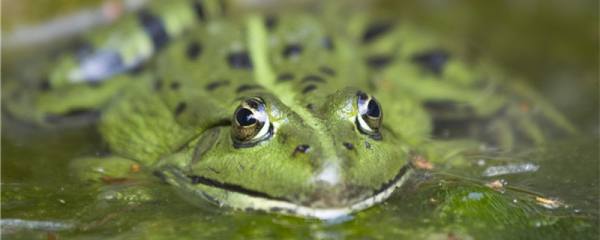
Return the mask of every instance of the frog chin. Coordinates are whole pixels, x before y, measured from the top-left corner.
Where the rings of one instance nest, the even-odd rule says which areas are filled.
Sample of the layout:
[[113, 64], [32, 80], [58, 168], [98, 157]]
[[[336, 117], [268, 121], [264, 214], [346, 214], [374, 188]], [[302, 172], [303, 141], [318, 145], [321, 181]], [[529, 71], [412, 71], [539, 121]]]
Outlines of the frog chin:
[[166, 181], [176, 187], [188, 200], [197, 205], [199, 196], [222, 207], [227, 207], [239, 210], [249, 211], [259, 211], [326, 220], [334, 219], [346, 216], [352, 213], [366, 209], [389, 198], [394, 191], [405, 183], [413, 173], [413, 169], [409, 165], [405, 165], [398, 173], [395, 177], [367, 196], [351, 201], [347, 201], [343, 204], [331, 206], [314, 203], [320, 199], [312, 200], [306, 203], [297, 203], [288, 199], [273, 197], [267, 194], [251, 190], [245, 189], [237, 185], [224, 184], [209, 179], [196, 176], [186, 176], [178, 170], [174, 169], [163, 171]]

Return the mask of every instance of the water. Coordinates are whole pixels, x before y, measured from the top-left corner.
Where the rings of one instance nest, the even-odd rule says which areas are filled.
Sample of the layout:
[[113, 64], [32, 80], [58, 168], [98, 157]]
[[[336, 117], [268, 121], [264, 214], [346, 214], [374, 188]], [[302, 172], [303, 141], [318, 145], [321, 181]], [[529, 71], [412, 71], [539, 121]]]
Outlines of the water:
[[[598, 24], [597, 3], [593, 1], [568, 4], [556, 2], [522, 3], [509, 1], [487, 5], [467, 1], [454, 5], [433, 1], [409, 3], [401, 7], [393, 1], [382, 2], [410, 21], [419, 22], [439, 31], [477, 42], [478, 53], [484, 52], [501, 64], [528, 79], [579, 127], [583, 134], [559, 139], [550, 139], [547, 147], [501, 157], [471, 157], [464, 168], [448, 169], [433, 175], [422, 175], [403, 188], [385, 203], [351, 216], [333, 221], [321, 221], [253, 212], [237, 212], [216, 208], [211, 205], [191, 206], [169, 187], [151, 178], [132, 183], [159, 197], [151, 201], [136, 200], [115, 202], [99, 200], [107, 194], [100, 194], [101, 189], [82, 182], [74, 182], [68, 167], [72, 159], [102, 153], [105, 149], [93, 127], [40, 130], [2, 116], [2, 237], [8, 239], [72, 238], [91, 239], [115, 238], [120, 239], [168, 239], [173, 238], [244, 239], [248, 238], [265, 239], [299, 238], [326, 239], [394, 239], [398, 238], [457, 239], [596, 239], [599, 233], [600, 196], [598, 100], [598, 83]], [[483, 177], [490, 168], [497, 167], [510, 172], [513, 166], [530, 166], [510, 174]], [[507, 186], [502, 194], [480, 184], [499, 180]], [[118, 193], [125, 186], [114, 184], [112, 193]], [[543, 199], [535, 199], [538, 193]], [[520, 208], [510, 207], [517, 203]]]

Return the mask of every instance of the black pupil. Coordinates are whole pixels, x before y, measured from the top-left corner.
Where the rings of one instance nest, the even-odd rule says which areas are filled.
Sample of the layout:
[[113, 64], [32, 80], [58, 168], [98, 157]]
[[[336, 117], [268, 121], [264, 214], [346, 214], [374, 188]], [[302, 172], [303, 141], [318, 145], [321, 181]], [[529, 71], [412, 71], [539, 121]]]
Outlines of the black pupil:
[[380, 110], [379, 106], [374, 99], [373, 99], [369, 101], [367, 108], [367, 115], [371, 117], [379, 117], [380, 115]]
[[250, 109], [243, 108], [239, 110], [236, 115], [236, 118], [238, 122], [241, 126], [249, 126], [254, 124], [258, 121], [254, 118], [252, 111], [248, 110]]

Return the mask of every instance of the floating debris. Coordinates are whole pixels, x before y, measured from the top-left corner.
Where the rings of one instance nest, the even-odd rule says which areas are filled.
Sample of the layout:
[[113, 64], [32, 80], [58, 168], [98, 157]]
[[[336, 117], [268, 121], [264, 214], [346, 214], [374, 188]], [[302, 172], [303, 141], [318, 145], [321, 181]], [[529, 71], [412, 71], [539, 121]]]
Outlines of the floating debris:
[[433, 169], [433, 164], [423, 157], [424, 156], [419, 155], [415, 155], [412, 159], [411, 162], [413, 166], [417, 169], [425, 170], [429, 170]]
[[563, 205], [560, 201], [555, 199], [551, 199], [540, 197], [536, 197], [535, 199], [538, 204], [546, 208], [551, 209], [555, 209]]
[[130, 168], [130, 172], [132, 173], [136, 173], [140, 171], [141, 167], [140, 164], [134, 163], [135, 164], [131, 164]]
[[524, 163], [522, 164], [511, 164], [503, 166], [495, 166], [489, 167], [484, 171], [482, 175], [486, 177], [490, 177], [502, 175], [519, 173], [534, 172], [538, 170], [540, 165], [536, 165], [531, 163]]
[[476, 162], [478, 166], [482, 166], [481, 167], [485, 166], [486, 162], [484, 159], [478, 159], [480, 160], [476, 160], [478, 161]]
[[502, 179], [498, 180], [496, 180], [489, 182], [485, 184], [488, 188], [489, 187], [494, 190], [499, 191], [503, 190], [504, 186], [506, 185], [506, 181]]
[[479, 192], [469, 192], [467, 196], [462, 199], [464, 201], [478, 201], [484, 198], [484, 194]]

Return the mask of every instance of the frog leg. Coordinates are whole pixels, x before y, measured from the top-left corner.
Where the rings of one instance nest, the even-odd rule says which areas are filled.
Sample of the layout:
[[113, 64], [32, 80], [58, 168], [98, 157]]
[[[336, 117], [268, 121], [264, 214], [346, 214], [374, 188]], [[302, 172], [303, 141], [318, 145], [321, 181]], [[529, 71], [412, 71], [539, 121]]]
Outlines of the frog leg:
[[28, 83], [24, 81], [10, 81], [3, 82], [2, 97], [2, 105], [5, 109], [8, 115], [17, 119], [29, 122], [35, 125], [43, 127], [54, 126], [60, 126], [67, 122], [70, 126], [94, 122], [102, 109], [111, 99], [125, 88], [132, 82], [137, 81], [142, 76], [120, 76], [110, 81], [107, 81], [100, 84], [89, 85], [89, 84], [66, 86], [61, 88], [53, 89], [44, 84], [34, 85], [38, 83]]
[[150, 183], [155, 181], [143, 166], [137, 162], [130, 159], [112, 155], [100, 157], [86, 157], [75, 159], [71, 162], [69, 167], [75, 178], [82, 182], [88, 182], [98, 187], [99, 194], [97, 199], [99, 202], [118, 203], [128, 203], [126, 204], [150, 202], [156, 198], [153, 189]]
[[508, 122], [503, 120], [494, 120], [490, 126], [490, 128], [494, 133], [498, 133], [494, 136], [496, 136], [496, 142], [505, 149], [511, 149], [514, 147], [514, 143], [515, 135], [513, 130]]
[[396, 99], [403, 97], [417, 99], [422, 107], [429, 113], [431, 120], [431, 136], [443, 138], [445, 129], [460, 133], [460, 137], [475, 137], [491, 138], [502, 148], [511, 149], [521, 137], [535, 144], [543, 144], [545, 139], [550, 135], [548, 131], [542, 131], [542, 124], [548, 123], [558, 129], [560, 133], [572, 134], [576, 132], [574, 127], [568, 121], [540, 96], [517, 79], [504, 73], [483, 59], [469, 62], [464, 57], [464, 46], [456, 46], [449, 42], [440, 42], [444, 37], [407, 25], [389, 23], [359, 19], [351, 21], [351, 31], [361, 47], [364, 66], [368, 71], [377, 96], [386, 95]]
[[[386, 91], [393, 91], [397, 94], [405, 94], [420, 100], [422, 107], [427, 110], [432, 118], [432, 127], [431, 132], [434, 137], [445, 137], [444, 129], [461, 133], [459, 137], [463, 136], [467, 137], [478, 136], [485, 138], [492, 138], [502, 149], [511, 149], [515, 144], [517, 140], [524, 140], [539, 145], [544, 144], [547, 137], [552, 136], [553, 132], [541, 130], [544, 123], [554, 126], [558, 133], [572, 134], [576, 132], [574, 127], [561, 115], [541, 98], [521, 95], [510, 86], [510, 82], [505, 83], [492, 80], [483, 80], [473, 81], [475, 84], [463, 84], [455, 82], [449, 75], [438, 77], [424, 74], [404, 63], [392, 66], [397, 68], [388, 72], [388, 76], [382, 77], [379, 84], [386, 85]], [[485, 79], [485, 75], [471, 74], [464, 77]]]
[[50, 87], [59, 87], [67, 85], [82, 83], [94, 83], [101, 82], [115, 75], [138, 68], [147, 62], [158, 52], [166, 47], [171, 41], [198, 24], [211, 19], [219, 17], [224, 14], [225, 4], [215, 0], [195, 1], [184, 0], [168, 1], [163, 0], [159, 1], [151, 1], [139, 11], [128, 14], [119, 21], [112, 25], [101, 29], [97, 29], [85, 37], [79, 48], [75, 49], [74, 53], [66, 53], [57, 61], [58, 63], [51, 73], [48, 83]]
[[66, 50], [58, 56], [51, 57], [46, 62], [51, 62], [34, 73], [27, 72], [15, 77], [11, 84], [17, 86], [2, 90], [3, 105], [11, 115], [19, 119], [26, 120], [40, 126], [55, 125], [66, 118], [72, 123], [73, 117], [96, 116], [98, 110], [122, 89], [127, 87], [129, 77], [122, 74], [128, 72], [136, 73], [156, 54], [185, 31], [212, 19], [218, 18], [225, 14], [226, 4], [216, 0], [195, 1], [187, 0], [167, 1], [151, 1], [142, 10], [128, 14], [115, 24], [99, 29], [95, 29], [72, 47], [71, 51]]
[[113, 183], [121, 181], [125, 181], [130, 178], [135, 174], [140, 172], [140, 164], [137, 162], [123, 157], [108, 155], [110, 156], [96, 157], [84, 157], [73, 160], [69, 166], [77, 179], [83, 181], [101, 183]]
[[566, 117], [559, 112], [552, 106], [541, 96], [532, 89], [521, 82], [511, 82], [511, 90], [513, 91], [520, 101], [513, 104], [516, 112], [520, 115], [518, 118], [518, 127], [529, 137], [536, 142], [543, 142], [545, 133], [542, 131], [538, 122], [548, 122], [565, 133], [570, 134], [576, 134], [579, 132]]
[[[500, 97], [504, 94], [503, 106], [494, 114], [489, 116], [494, 118], [497, 123], [494, 133], [497, 137], [500, 146], [513, 146], [517, 140], [524, 140], [539, 145], [543, 145], [549, 137], [554, 137], [569, 134], [577, 134], [576, 128], [561, 114], [542, 97], [522, 82], [517, 79], [515, 80], [505, 80], [499, 89], [494, 94]], [[493, 74], [499, 76], [506, 79], [506, 77], [497, 72]]]

